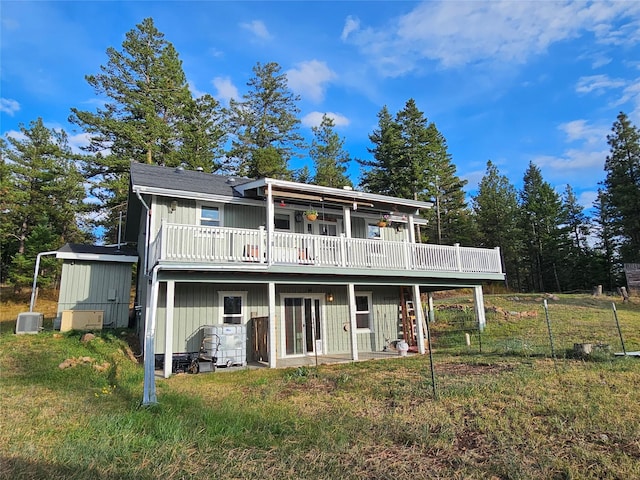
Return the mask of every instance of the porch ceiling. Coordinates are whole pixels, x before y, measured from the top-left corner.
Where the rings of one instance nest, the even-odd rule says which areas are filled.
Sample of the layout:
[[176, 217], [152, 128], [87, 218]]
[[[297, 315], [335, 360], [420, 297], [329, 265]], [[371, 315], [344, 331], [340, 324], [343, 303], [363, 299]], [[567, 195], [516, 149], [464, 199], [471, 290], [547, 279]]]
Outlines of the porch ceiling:
[[396, 211], [402, 213], [411, 214], [417, 211], [431, 208], [433, 204], [429, 202], [398, 198], [358, 191], [351, 189], [341, 189], [265, 178], [236, 187], [247, 197], [266, 199], [268, 185], [271, 185], [273, 198], [288, 200], [302, 200], [320, 205], [342, 207], [346, 205], [357, 206], [357, 210], [376, 212], [385, 211]]

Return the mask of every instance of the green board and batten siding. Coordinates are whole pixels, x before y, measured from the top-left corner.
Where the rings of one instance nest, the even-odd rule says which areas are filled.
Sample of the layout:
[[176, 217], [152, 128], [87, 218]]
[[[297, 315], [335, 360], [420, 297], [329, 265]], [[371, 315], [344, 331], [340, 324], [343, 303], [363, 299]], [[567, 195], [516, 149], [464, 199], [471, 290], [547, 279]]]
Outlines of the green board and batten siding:
[[[263, 285], [244, 285], [209, 283], [175, 283], [175, 292], [173, 324], [173, 353], [198, 352], [202, 339], [201, 326], [221, 324], [220, 292], [247, 292], [247, 304], [245, 310], [245, 322], [250, 323], [250, 316], [260, 317], [267, 316], [267, 287]], [[166, 285], [163, 281], [159, 293], [159, 299], [158, 318], [155, 347], [156, 353], [164, 353], [164, 349], [166, 335], [164, 328], [166, 316]]]
[[[156, 233], [160, 226], [161, 219], [171, 223], [189, 225], [198, 225], [198, 205], [195, 200], [181, 199], [177, 199], [166, 197], [157, 197], [154, 201], [154, 214], [156, 217]], [[257, 228], [265, 223], [265, 211], [264, 207], [244, 205], [226, 204], [218, 204], [214, 202], [203, 202], [202, 205], [218, 205], [222, 208], [223, 222], [224, 226], [238, 228], [249, 228], [253, 229]], [[176, 208], [172, 212], [171, 203], [176, 201]]]
[[58, 307], [58, 315], [65, 310], [104, 310], [103, 324], [105, 328], [126, 328], [129, 323], [130, 295], [132, 272], [132, 265], [127, 263], [93, 262], [89, 261], [76, 260], [63, 262]]
[[[245, 310], [248, 336], [251, 337], [252, 327], [251, 318], [268, 316], [267, 306], [268, 302], [267, 285], [242, 285], [211, 283], [187, 283], [176, 283], [175, 290], [172, 349], [174, 353], [197, 352], [202, 340], [201, 327], [221, 323], [220, 299], [219, 291], [247, 292], [247, 305]], [[345, 354], [351, 352], [346, 287], [300, 287], [281, 285], [276, 288], [276, 335], [280, 339], [282, 299], [287, 296], [324, 295], [330, 289], [334, 296], [334, 302], [325, 302], [322, 311], [325, 354]], [[397, 296], [390, 295], [388, 288], [373, 287], [366, 289], [357, 289], [356, 293], [372, 292], [374, 309], [371, 313], [372, 330], [357, 333], [359, 352], [381, 351], [385, 344], [385, 339], [395, 339], [398, 335], [398, 311]], [[166, 308], [166, 289], [163, 281], [159, 294], [158, 318], [155, 349], [157, 354], [164, 353]], [[282, 356], [279, 351], [280, 347], [278, 342], [278, 359]]]

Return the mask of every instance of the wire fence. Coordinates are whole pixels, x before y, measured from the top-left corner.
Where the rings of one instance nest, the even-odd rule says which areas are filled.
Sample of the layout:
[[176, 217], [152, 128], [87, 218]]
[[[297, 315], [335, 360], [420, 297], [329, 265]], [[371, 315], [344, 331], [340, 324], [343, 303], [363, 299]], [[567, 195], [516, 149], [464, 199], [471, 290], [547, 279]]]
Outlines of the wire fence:
[[634, 353], [640, 351], [640, 315], [625, 306], [606, 302], [590, 302], [588, 296], [573, 300], [559, 299], [521, 299], [511, 296], [508, 307], [486, 306], [486, 325], [483, 331], [479, 329], [472, 305], [461, 303], [444, 303], [436, 305], [434, 321], [430, 323], [431, 347], [434, 352], [457, 354], [468, 353], [566, 358], [585, 357], [595, 358]]

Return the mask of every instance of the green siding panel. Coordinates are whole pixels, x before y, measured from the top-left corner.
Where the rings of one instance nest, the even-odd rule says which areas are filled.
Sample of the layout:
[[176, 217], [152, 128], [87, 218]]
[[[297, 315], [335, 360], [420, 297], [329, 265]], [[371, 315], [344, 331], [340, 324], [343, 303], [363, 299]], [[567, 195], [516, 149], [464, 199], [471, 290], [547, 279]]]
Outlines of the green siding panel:
[[224, 226], [230, 227], [256, 229], [265, 224], [266, 218], [266, 212], [264, 207], [228, 204], [224, 206]]
[[130, 296], [132, 268], [130, 264], [80, 261], [76, 260], [63, 262], [60, 291], [58, 302], [58, 314], [65, 310], [104, 310], [104, 328], [126, 328], [129, 323]]
[[[248, 337], [252, 334], [251, 317], [262, 317], [268, 315], [268, 284], [243, 284], [193, 283], [175, 283], [173, 342], [173, 353], [198, 352], [202, 338], [201, 328], [206, 325], [219, 324], [221, 315], [219, 304], [219, 291], [247, 291], [246, 317]], [[276, 358], [282, 358], [280, 334], [282, 330], [281, 319], [281, 310], [284, 298], [288, 296], [321, 296], [322, 329], [324, 350], [326, 354], [351, 354], [349, 310], [346, 285], [329, 286], [299, 285], [276, 285], [276, 324], [277, 347]], [[358, 352], [371, 352], [382, 351], [387, 341], [397, 339], [399, 335], [399, 289], [387, 287], [356, 288], [356, 293], [372, 292], [372, 327], [370, 331], [357, 333]], [[161, 282], [158, 315], [158, 326], [156, 334], [156, 354], [164, 353], [165, 335], [164, 327], [166, 315], [166, 295], [165, 282]], [[325, 296], [329, 291], [334, 294], [334, 302], [326, 302]], [[250, 342], [246, 353], [251, 356]]]

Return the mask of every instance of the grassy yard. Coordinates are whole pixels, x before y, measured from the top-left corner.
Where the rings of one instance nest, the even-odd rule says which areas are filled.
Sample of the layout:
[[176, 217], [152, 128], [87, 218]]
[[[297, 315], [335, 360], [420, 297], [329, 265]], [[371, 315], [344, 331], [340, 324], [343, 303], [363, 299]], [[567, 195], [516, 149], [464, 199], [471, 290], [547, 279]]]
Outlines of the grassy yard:
[[[434, 350], [437, 398], [433, 394], [428, 355], [337, 365], [281, 370], [258, 369], [175, 376], [157, 381], [159, 405], [147, 408], [139, 406], [142, 395], [142, 369], [124, 340], [128, 332], [110, 331], [85, 344], [80, 341], [80, 334], [46, 331], [38, 335], [13, 335], [13, 321], [0, 321], [0, 478], [129, 479], [200, 479], [204, 478], [319, 479], [355, 478], [362, 479], [603, 479], [640, 478], [640, 359], [600, 356], [594, 361], [516, 352], [506, 355], [488, 348], [481, 354], [473, 349]], [[562, 296], [552, 304], [555, 328], [561, 332], [580, 310], [580, 323], [592, 323], [592, 330], [610, 322], [609, 302], [584, 296]], [[502, 314], [490, 317], [484, 340], [488, 346], [492, 340], [517, 330], [518, 321], [544, 339], [546, 322]], [[485, 297], [487, 305], [522, 312], [540, 308], [535, 298]], [[640, 304], [618, 305], [626, 336], [637, 338], [640, 327]], [[461, 299], [438, 299], [438, 304], [465, 302]]]

